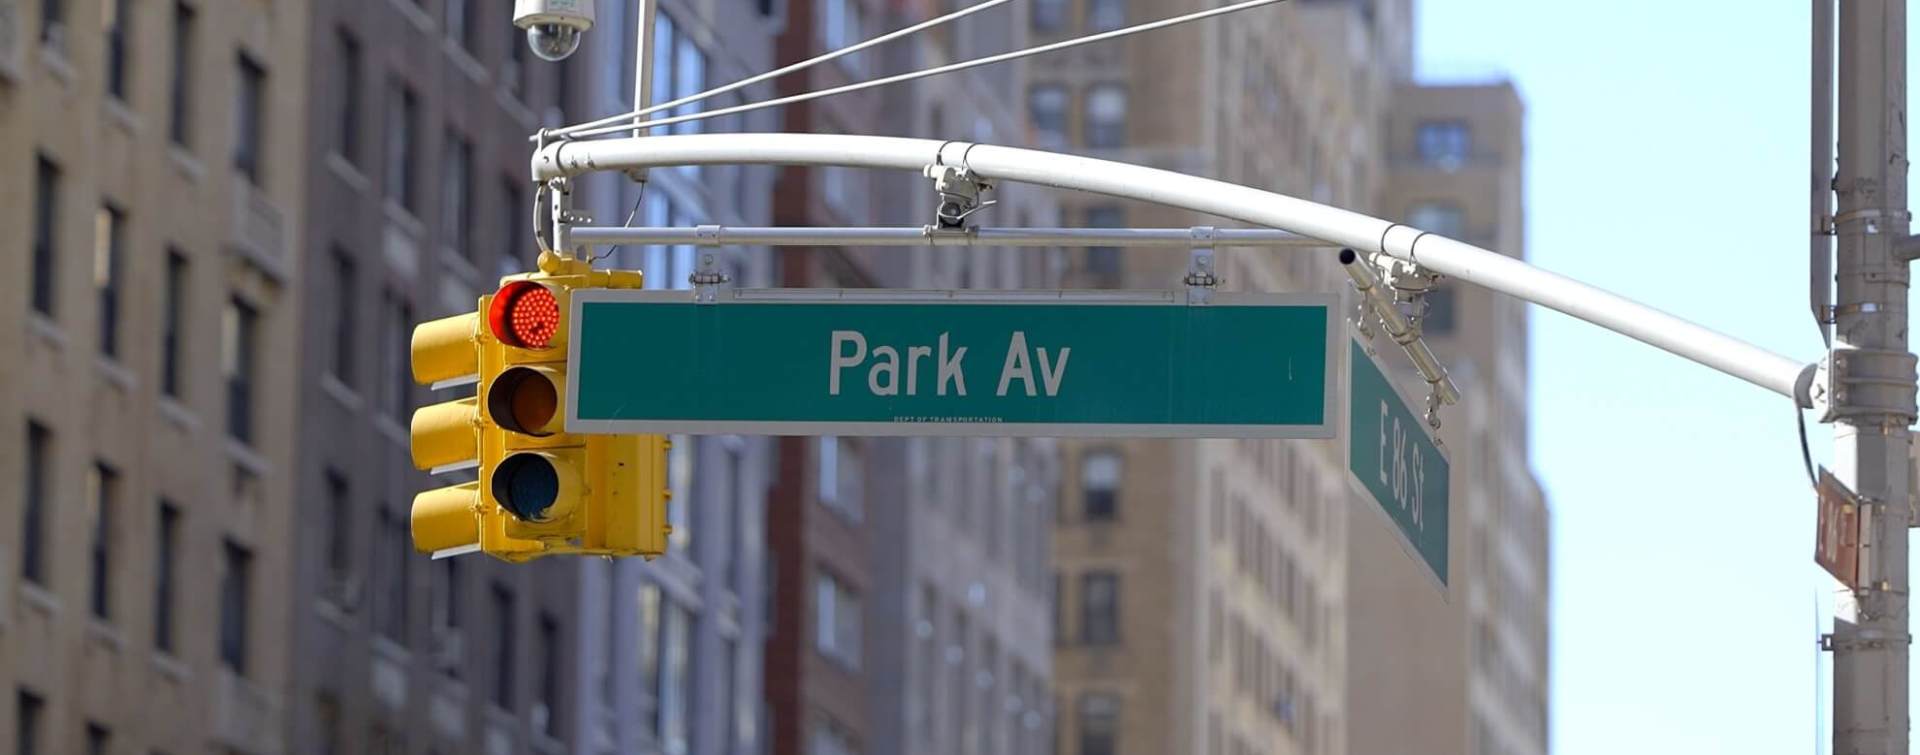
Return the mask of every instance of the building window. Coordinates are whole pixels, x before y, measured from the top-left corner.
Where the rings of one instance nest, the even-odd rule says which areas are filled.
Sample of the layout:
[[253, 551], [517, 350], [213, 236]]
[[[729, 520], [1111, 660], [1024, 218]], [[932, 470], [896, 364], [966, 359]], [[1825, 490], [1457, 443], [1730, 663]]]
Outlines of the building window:
[[[1121, 256], [1119, 247], [1090, 247], [1087, 252], [1087, 265], [1089, 273], [1100, 278], [1102, 283], [1117, 283], [1121, 273]], [[1086, 212], [1085, 228], [1124, 228], [1125, 220], [1124, 209], [1116, 205], [1105, 205], [1088, 208]]]
[[340, 755], [340, 720], [341, 716], [339, 700], [332, 694], [324, 691], [317, 694], [316, 703], [316, 717], [319, 730], [319, 752], [323, 755]]
[[1114, 755], [1117, 751], [1120, 700], [1114, 695], [1097, 693], [1089, 693], [1081, 695], [1078, 706], [1079, 755]]
[[527, 230], [529, 213], [524, 198], [523, 179], [508, 177], [501, 182], [501, 208], [499, 212], [501, 238], [499, 255], [496, 266], [504, 276], [518, 271], [519, 261], [533, 255], [526, 254], [530, 249], [531, 236]]
[[33, 261], [31, 297], [34, 310], [50, 318], [54, 316], [56, 289], [56, 248], [61, 170], [44, 152], [37, 157], [36, 167], [34, 224], [33, 229]]
[[25, 454], [25, 482], [22, 531], [22, 577], [28, 582], [43, 586], [49, 585], [50, 581], [46, 570], [45, 533], [53, 450], [50, 432], [40, 424], [28, 421]]
[[130, 24], [128, 0], [106, 0], [103, 4], [103, 29], [105, 49], [105, 73], [107, 94], [124, 102], [127, 98], [126, 94], [128, 49], [128, 28]]
[[657, 739], [660, 732], [659, 699], [660, 681], [659, 664], [665, 639], [661, 631], [661, 594], [657, 585], [647, 583], [638, 588], [637, 603], [636, 669], [641, 691], [640, 719], [652, 723], [652, 733]]
[[1110, 450], [1091, 451], [1082, 459], [1082, 489], [1084, 508], [1084, 518], [1089, 521], [1110, 521], [1117, 518], [1117, 494], [1121, 483], [1123, 467], [1121, 457], [1118, 452]]
[[97, 302], [99, 349], [107, 357], [117, 357], [119, 313], [125, 231], [125, 212], [110, 203], [103, 203], [95, 215], [95, 245], [93, 259], [93, 281]]
[[740, 567], [746, 557], [747, 523], [751, 505], [745, 492], [749, 484], [745, 470], [744, 449], [739, 444], [727, 443], [722, 446], [720, 454], [721, 468], [719, 472], [722, 508], [728, 512], [728, 520], [725, 524], [722, 553], [718, 554], [718, 582], [737, 596], [746, 593], [748, 586], [742, 582], [746, 571]]
[[1409, 209], [1407, 215], [1407, 223], [1419, 229], [1457, 240], [1462, 239], [1465, 233], [1465, 216], [1463, 208], [1457, 203], [1445, 201], [1432, 201], [1415, 204]]
[[351, 576], [351, 551], [352, 501], [349, 495], [348, 480], [338, 469], [328, 468], [324, 474], [327, 499], [323, 514], [326, 518], [323, 533], [323, 544], [329, 579], [336, 584], [341, 584]]
[[357, 339], [358, 287], [356, 262], [350, 252], [343, 248], [335, 247], [332, 254], [334, 279], [332, 303], [334, 310], [332, 348], [333, 353], [328, 372], [342, 384], [351, 387], [354, 383], [355, 367], [355, 355], [360, 348]]
[[470, 261], [479, 256], [470, 243], [472, 220], [472, 177], [473, 147], [467, 139], [449, 130], [446, 139], [442, 164], [442, 196], [441, 219], [442, 243]]
[[374, 629], [388, 639], [404, 645], [406, 640], [407, 570], [411, 549], [406, 530], [407, 523], [395, 515], [389, 506], [381, 505], [376, 508], [376, 552], [370, 577], [377, 577], [378, 598], [375, 602]]
[[163, 498], [158, 504], [158, 521], [154, 577], [154, 645], [156, 650], [173, 655], [175, 649], [173, 611], [176, 578], [180, 512], [178, 507]]
[[90, 721], [85, 724], [85, 738], [86, 742], [85, 749], [87, 755], [109, 755], [111, 738], [110, 732], [105, 726], [96, 722]]
[[1087, 92], [1084, 104], [1084, 128], [1083, 139], [1086, 146], [1092, 148], [1116, 148], [1124, 146], [1126, 135], [1126, 122], [1128, 102], [1127, 89], [1121, 84], [1099, 84], [1091, 87]]
[[39, 755], [38, 745], [42, 712], [44, 708], [44, 703], [41, 697], [23, 688], [17, 692], [15, 725], [16, 731], [16, 743], [15, 752], [19, 755]]
[[540, 659], [540, 677], [537, 691], [538, 697], [531, 711], [531, 724], [535, 732], [552, 738], [557, 732], [559, 689], [559, 645], [561, 639], [557, 620], [552, 614], [542, 611], [537, 622], [538, 651]]
[[[452, 641], [451, 637], [459, 631], [462, 623], [460, 603], [463, 592], [460, 563], [457, 559], [443, 559], [432, 564], [430, 592], [430, 625], [433, 629], [434, 642]], [[450, 676], [459, 677], [462, 664], [447, 664], [442, 669]]]
[[1054, 643], [1059, 644], [1066, 644], [1071, 636], [1068, 625], [1067, 596], [1064, 590], [1065, 583], [1063, 575], [1057, 571], [1053, 575], [1050, 596], [1053, 608]]
[[[824, 0], [822, 12], [819, 18], [819, 37], [824, 48], [830, 50], [837, 50], [856, 44], [864, 39], [861, 0]], [[839, 59], [849, 72], [859, 74], [864, 70], [862, 53], [854, 53]]]
[[1425, 121], [1418, 125], [1416, 135], [1416, 148], [1419, 159], [1424, 163], [1447, 170], [1456, 170], [1464, 164], [1471, 152], [1470, 130], [1466, 122], [1458, 120]]
[[494, 669], [491, 701], [503, 710], [514, 711], [513, 690], [516, 680], [514, 671], [517, 658], [515, 653], [516, 617], [513, 595], [505, 585], [497, 583], [492, 585], [491, 596], [494, 619], [493, 643], [491, 665]]
[[449, 39], [471, 54], [475, 52], [474, 43], [476, 36], [474, 26], [475, 16], [468, 0], [444, 0], [444, 23]]
[[1110, 645], [1119, 643], [1119, 576], [1111, 571], [1094, 571], [1082, 575], [1079, 588], [1081, 642], [1087, 645]]
[[187, 258], [179, 249], [169, 248], [166, 254], [166, 267], [162, 309], [161, 373], [160, 378], [162, 395], [172, 397], [180, 397], [184, 327], [184, 312], [187, 290]]
[[377, 722], [372, 725], [368, 735], [367, 755], [404, 755], [405, 749], [404, 737], [398, 734], [385, 723]]
[[[1029, 121], [1033, 129], [1034, 142], [1040, 149], [1059, 150], [1067, 146], [1067, 112], [1069, 101], [1066, 88], [1055, 84], [1043, 84], [1030, 87], [1028, 91], [1028, 105]], [[1035, 6], [1037, 8], [1047, 3], [1043, 1]]]
[[816, 579], [815, 630], [816, 649], [849, 671], [857, 671], [861, 665], [862, 614], [860, 598], [851, 588], [828, 572], [820, 571]]
[[185, 2], [176, 2], [173, 20], [171, 62], [171, 77], [169, 97], [169, 137], [173, 143], [182, 147], [190, 147], [192, 80], [192, 53], [195, 45], [197, 13], [193, 7]]
[[691, 670], [689, 661], [690, 631], [690, 619], [686, 610], [668, 600], [663, 607], [663, 619], [661, 639], [661, 653], [662, 675], [659, 691], [659, 738], [665, 755], [686, 755], [689, 751], [689, 707], [692, 703]]
[[[517, 27], [503, 24], [502, 29], [509, 31], [510, 35], [506, 45], [507, 54], [501, 65], [499, 76], [504, 90], [509, 94], [521, 100], [527, 100], [527, 76], [529, 72], [529, 65], [527, 60], [528, 48], [524, 38], [524, 32]], [[623, 58], [620, 68], [631, 69], [631, 64], [625, 63]], [[625, 33], [633, 35], [638, 29], [630, 29]], [[559, 74], [564, 79], [564, 71]]]
[[1443, 285], [1437, 285], [1429, 290], [1425, 297], [1426, 310], [1420, 321], [1421, 331], [1427, 335], [1449, 335], [1454, 332], [1456, 325], [1456, 309], [1455, 288]]
[[89, 603], [93, 616], [102, 620], [112, 620], [112, 572], [111, 555], [114, 549], [113, 536], [119, 481], [117, 471], [104, 462], [96, 461], [87, 480], [87, 499], [92, 509], [92, 527], [90, 541], [90, 562]]
[[50, 50], [64, 57], [67, 51], [66, 0], [41, 0], [41, 12], [40, 41]]
[[361, 157], [360, 119], [363, 108], [363, 92], [361, 84], [362, 49], [357, 37], [342, 27], [336, 34], [337, 56], [336, 62], [341, 101], [337, 115], [335, 147], [338, 154], [352, 164], [359, 164]]
[[222, 336], [222, 365], [226, 388], [227, 429], [231, 437], [244, 443], [251, 443], [253, 433], [253, 410], [256, 365], [257, 329], [257, 312], [252, 306], [235, 296], [230, 300], [223, 319]]
[[670, 494], [670, 501], [667, 514], [670, 528], [669, 544], [677, 548], [690, 548], [694, 533], [692, 525], [693, 498], [691, 488], [695, 465], [693, 457], [695, 438], [683, 435], [670, 436], [671, 447], [667, 455], [667, 469]]
[[229, 539], [223, 542], [224, 566], [220, 586], [219, 652], [221, 663], [237, 675], [246, 676], [249, 645], [248, 635], [250, 614], [251, 564], [252, 555], [249, 549]]
[[852, 734], [846, 727], [822, 713], [810, 728], [806, 755], [858, 755], [861, 751]]
[[1043, 35], [1060, 33], [1067, 24], [1068, 0], [1034, 0], [1030, 9], [1030, 28], [1036, 34]]
[[1125, 0], [1088, 0], [1087, 23], [1089, 30], [1093, 32], [1109, 31], [1120, 28], [1126, 24], [1126, 13]]
[[387, 108], [385, 189], [387, 197], [414, 215], [418, 215], [415, 161], [417, 157], [418, 104], [416, 96], [410, 87], [397, 80], [390, 83]]
[[818, 440], [818, 495], [820, 502], [849, 522], [857, 524], [863, 520], [863, 509], [861, 475], [864, 468], [860, 461], [859, 447], [832, 436], [825, 436]]
[[396, 422], [406, 425], [410, 420], [413, 384], [410, 366], [411, 353], [410, 344], [412, 314], [411, 307], [396, 292], [388, 291], [387, 299], [388, 321], [386, 331], [389, 339], [385, 349], [387, 359], [384, 396], [387, 412]]
[[234, 116], [234, 167], [256, 187], [262, 184], [261, 176], [264, 132], [265, 72], [261, 65], [242, 52], [237, 58], [237, 86]]

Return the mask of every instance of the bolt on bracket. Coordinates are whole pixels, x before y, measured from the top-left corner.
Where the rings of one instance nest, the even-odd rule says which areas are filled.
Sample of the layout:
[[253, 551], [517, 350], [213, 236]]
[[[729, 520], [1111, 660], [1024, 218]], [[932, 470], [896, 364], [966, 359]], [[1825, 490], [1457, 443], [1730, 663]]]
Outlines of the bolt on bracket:
[[718, 260], [719, 251], [716, 246], [721, 233], [721, 225], [701, 225], [696, 227], [696, 234], [702, 243], [699, 254], [696, 270], [689, 275], [689, 283], [693, 286], [695, 303], [711, 304], [716, 301], [719, 286], [732, 280], [720, 268]]
[[1190, 230], [1193, 240], [1188, 269], [1182, 281], [1188, 288], [1188, 303], [1198, 305], [1211, 304], [1214, 290], [1221, 280], [1215, 271], [1214, 227], [1195, 227]]

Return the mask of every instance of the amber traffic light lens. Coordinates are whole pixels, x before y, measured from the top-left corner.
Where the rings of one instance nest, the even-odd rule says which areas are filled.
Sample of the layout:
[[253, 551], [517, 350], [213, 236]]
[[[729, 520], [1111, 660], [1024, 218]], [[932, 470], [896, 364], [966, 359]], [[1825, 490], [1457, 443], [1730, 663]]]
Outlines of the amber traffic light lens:
[[507, 345], [526, 349], [543, 350], [551, 347], [560, 326], [560, 310], [557, 296], [547, 286], [529, 281], [518, 281], [502, 287], [497, 293], [490, 308], [489, 323], [495, 337]]
[[550, 436], [557, 428], [555, 421], [559, 411], [558, 375], [550, 370], [531, 367], [513, 367], [499, 374], [487, 390], [487, 410], [494, 423], [508, 431], [535, 436]]

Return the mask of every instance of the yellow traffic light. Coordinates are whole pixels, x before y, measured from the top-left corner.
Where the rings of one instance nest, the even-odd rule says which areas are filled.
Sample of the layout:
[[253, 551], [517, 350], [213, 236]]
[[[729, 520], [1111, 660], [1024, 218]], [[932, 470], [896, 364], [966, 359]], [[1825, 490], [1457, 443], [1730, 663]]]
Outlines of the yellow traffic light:
[[[568, 304], [572, 290], [583, 288], [640, 288], [638, 272], [591, 271], [585, 263], [543, 258], [542, 272], [507, 278], [496, 292], [480, 300], [479, 315], [485, 323], [474, 332], [480, 384], [473, 405], [480, 478], [475, 488], [480, 550], [514, 562], [553, 553], [652, 557], [665, 551], [667, 530], [666, 517], [665, 439], [655, 436], [573, 434], [565, 431]], [[416, 452], [417, 461], [438, 461], [456, 451]], [[433, 418], [438, 426], [454, 425], [457, 412], [450, 408]]]
[[423, 552], [478, 550], [505, 560], [522, 561], [553, 553], [651, 557], [665, 552], [668, 532], [667, 442], [662, 436], [584, 435], [564, 432], [569, 292], [581, 288], [640, 288], [641, 275], [634, 271], [592, 271], [587, 263], [542, 255], [541, 272], [508, 277], [495, 293], [479, 298], [477, 311], [417, 325], [412, 338], [412, 373], [417, 383], [444, 384], [471, 377], [477, 388], [475, 395], [420, 408], [412, 419], [411, 458], [417, 468], [439, 472], [477, 466], [477, 480], [422, 492], [415, 499], [411, 516], [414, 546]]

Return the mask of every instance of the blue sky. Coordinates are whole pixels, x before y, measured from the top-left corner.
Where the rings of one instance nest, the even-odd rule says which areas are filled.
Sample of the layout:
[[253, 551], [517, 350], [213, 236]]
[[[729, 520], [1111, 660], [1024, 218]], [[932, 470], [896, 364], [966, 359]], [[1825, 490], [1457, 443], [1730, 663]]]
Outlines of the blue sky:
[[[1786, 400], [1554, 312], [1533, 311], [1533, 458], [1550, 496], [1553, 518], [1552, 705], [1553, 750], [1558, 753], [1803, 753], [1816, 750], [1815, 605], [1830, 615], [1829, 584], [1811, 561], [1814, 510]], [[1808, 3], [1779, 0], [1622, 0], [1602, 4], [1505, 0], [1418, 0], [1420, 72], [1433, 79], [1503, 69], [1515, 80], [1527, 102], [1529, 250], [1533, 262], [1796, 357], [1815, 359], [1822, 348], [1805, 306]], [[1828, 428], [1815, 424], [1816, 462], [1831, 459]]]

